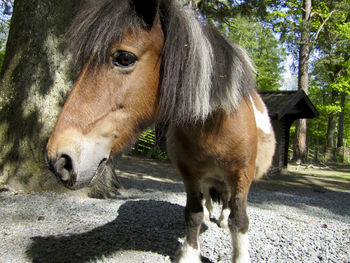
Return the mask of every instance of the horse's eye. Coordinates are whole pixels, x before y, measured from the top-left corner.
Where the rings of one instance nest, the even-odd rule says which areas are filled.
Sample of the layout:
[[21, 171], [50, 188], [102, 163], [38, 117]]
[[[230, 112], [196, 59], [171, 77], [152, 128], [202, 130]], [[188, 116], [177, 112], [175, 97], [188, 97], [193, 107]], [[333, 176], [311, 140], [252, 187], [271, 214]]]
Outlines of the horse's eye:
[[125, 51], [117, 51], [112, 57], [112, 62], [116, 67], [120, 67], [124, 68], [133, 66], [137, 61], [137, 56], [132, 53]]

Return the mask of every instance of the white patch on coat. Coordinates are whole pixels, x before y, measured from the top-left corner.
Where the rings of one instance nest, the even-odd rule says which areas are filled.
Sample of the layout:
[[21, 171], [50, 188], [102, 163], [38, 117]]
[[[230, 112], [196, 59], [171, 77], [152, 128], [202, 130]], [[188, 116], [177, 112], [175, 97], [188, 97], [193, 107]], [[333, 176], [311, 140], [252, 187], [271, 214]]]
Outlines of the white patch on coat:
[[270, 134], [271, 132], [271, 126], [270, 119], [267, 112], [266, 108], [264, 108], [264, 112], [260, 112], [255, 106], [254, 102], [251, 96], [250, 95], [250, 100], [253, 108], [257, 127], [262, 130], [265, 134]]

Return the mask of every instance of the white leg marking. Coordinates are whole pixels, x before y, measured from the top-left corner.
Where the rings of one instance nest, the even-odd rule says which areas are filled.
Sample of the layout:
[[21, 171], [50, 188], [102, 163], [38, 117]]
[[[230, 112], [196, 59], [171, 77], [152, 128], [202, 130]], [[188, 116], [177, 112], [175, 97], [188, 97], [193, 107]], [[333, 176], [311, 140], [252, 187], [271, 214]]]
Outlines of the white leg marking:
[[206, 205], [207, 203], [206, 199], [204, 197], [202, 201], [203, 213], [204, 217], [203, 218], [204, 221], [210, 221], [211, 213], [208, 209]]
[[212, 200], [210, 195], [209, 188], [207, 185], [202, 185], [202, 189], [203, 195], [202, 204], [204, 217], [203, 220], [208, 221], [210, 221], [211, 216], [212, 218], [213, 209]]
[[232, 211], [228, 208], [224, 208], [226, 209], [223, 209], [220, 216], [218, 221], [218, 225], [222, 228], [227, 229], [229, 229], [228, 224], [228, 219], [231, 212]]
[[235, 263], [250, 263], [249, 248], [249, 241], [248, 230], [246, 233], [236, 232], [232, 232], [232, 237], [234, 253], [232, 262]]
[[[188, 241], [185, 241], [182, 246], [180, 250], [179, 254], [175, 261], [175, 263], [201, 263], [199, 250], [195, 249], [186, 242]], [[199, 249], [199, 246], [198, 247]]]

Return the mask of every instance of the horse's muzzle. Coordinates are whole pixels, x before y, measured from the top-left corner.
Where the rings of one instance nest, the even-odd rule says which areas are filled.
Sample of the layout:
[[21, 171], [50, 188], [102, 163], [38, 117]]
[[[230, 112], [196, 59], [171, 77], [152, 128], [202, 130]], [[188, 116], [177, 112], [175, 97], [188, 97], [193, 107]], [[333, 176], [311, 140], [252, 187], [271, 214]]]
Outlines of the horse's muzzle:
[[55, 160], [50, 160], [47, 156], [46, 158], [46, 162], [48, 166], [49, 170], [51, 170], [55, 175], [60, 182], [67, 188], [73, 190], [77, 190], [86, 186], [89, 185], [89, 184], [91, 180], [79, 181], [77, 181], [77, 175], [75, 171], [74, 171], [72, 158], [68, 155], [63, 153], [60, 157]]
[[107, 159], [109, 158], [111, 145], [111, 138], [102, 136], [86, 136], [73, 129], [64, 131], [59, 134], [55, 134], [51, 136], [46, 148], [48, 167], [62, 183], [66, 187], [73, 190], [79, 189], [86, 186], [89, 186], [90, 182], [95, 178], [100, 166], [106, 163]]

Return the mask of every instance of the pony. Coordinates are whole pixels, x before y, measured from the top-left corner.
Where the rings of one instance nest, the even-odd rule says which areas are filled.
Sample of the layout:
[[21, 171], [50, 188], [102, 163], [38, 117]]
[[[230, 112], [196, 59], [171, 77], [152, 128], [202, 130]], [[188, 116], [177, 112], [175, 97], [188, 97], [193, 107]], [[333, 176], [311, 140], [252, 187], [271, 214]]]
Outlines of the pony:
[[73, 57], [81, 67], [80, 73], [61, 111], [47, 145], [47, 157], [51, 168], [62, 183], [70, 189], [77, 189], [93, 183], [98, 173], [111, 157], [132, 144], [144, 128], [156, 122], [164, 122], [169, 124], [167, 135], [167, 149], [172, 162], [182, 176], [187, 196], [185, 211], [185, 239], [179, 250], [176, 262], [200, 262], [200, 246], [198, 238], [206, 208], [211, 209], [210, 193], [214, 190], [223, 197], [223, 225], [229, 228], [232, 236], [233, 250], [232, 262], [249, 262], [248, 217], [246, 210], [248, 193], [253, 179], [257, 179], [267, 172], [271, 164], [275, 146], [274, 134], [265, 105], [256, 91], [255, 72], [250, 59], [241, 47], [228, 41], [214, 29], [196, 17], [193, 12], [181, 7], [172, 0], [87, 0], [77, 13], [67, 33]]

